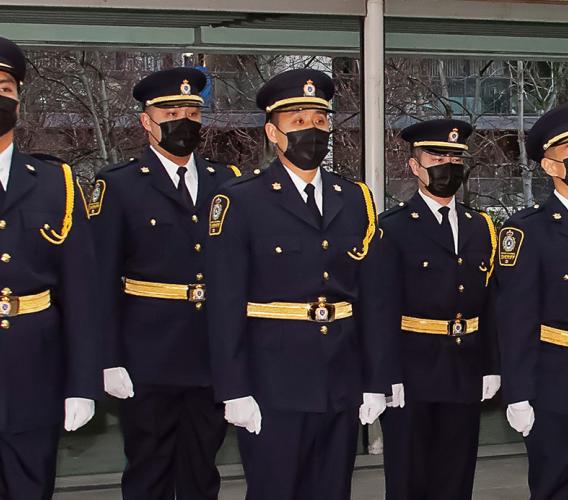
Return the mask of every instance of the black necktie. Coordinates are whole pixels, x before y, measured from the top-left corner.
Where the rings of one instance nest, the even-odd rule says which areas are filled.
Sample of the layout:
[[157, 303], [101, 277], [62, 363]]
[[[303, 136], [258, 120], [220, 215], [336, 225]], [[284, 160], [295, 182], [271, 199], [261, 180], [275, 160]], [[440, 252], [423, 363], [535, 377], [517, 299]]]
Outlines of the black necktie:
[[315, 196], [315, 186], [309, 182], [304, 189], [307, 195], [307, 199], [306, 203], [311, 213], [312, 213], [317, 224], [321, 226], [322, 217], [318, 207], [316, 203]]
[[180, 194], [182, 200], [185, 205], [189, 208], [193, 207], [194, 203], [192, 198], [187, 187], [185, 180], [185, 176], [187, 172], [187, 167], [183, 166], [180, 166], [177, 171], [177, 175], [179, 176], [179, 180], [177, 189]]
[[2, 183], [0, 181], [0, 210], [2, 209], [6, 198], [6, 192]]
[[455, 247], [453, 234], [449, 218], [450, 207], [444, 206], [438, 210], [442, 217], [442, 221], [440, 225], [442, 236], [442, 240], [447, 246], [455, 251]]

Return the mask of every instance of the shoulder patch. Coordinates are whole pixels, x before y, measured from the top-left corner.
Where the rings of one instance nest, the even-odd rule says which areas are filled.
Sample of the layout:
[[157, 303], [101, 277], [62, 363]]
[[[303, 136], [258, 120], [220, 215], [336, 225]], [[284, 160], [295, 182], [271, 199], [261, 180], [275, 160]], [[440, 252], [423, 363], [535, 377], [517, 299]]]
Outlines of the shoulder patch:
[[100, 178], [96, 182], [90, 198], [90, 202], [88, 204], [88, 216], [91, 217], [97, 216], [101, 213], [103, 201], [106, 189], [106, 182]]
[[513, 267], [516, 265], [523, 241], [524, 241], [524, 232], [518, 228], [510, 227], [505, 227], [501, 229], [499, 236], [499, 264], [503, 267]]
[[230, 201], [228, 197], [224, 195], [216, 195], [213, 199], [211, 205], [209, 220], [209, 236], [219, 236], [222, 232], [224, 220], [230, 205]]

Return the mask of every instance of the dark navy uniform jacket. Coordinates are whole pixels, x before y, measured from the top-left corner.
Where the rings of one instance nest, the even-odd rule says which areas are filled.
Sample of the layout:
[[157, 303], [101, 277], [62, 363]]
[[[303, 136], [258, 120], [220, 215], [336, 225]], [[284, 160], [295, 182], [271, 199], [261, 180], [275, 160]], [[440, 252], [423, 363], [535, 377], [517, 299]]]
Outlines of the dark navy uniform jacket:
[[0, 289], [9, 288], [14, 296], [31, 295], [50, 290], [52, 306], [44, 311], [7, 318], [9, 328], [0, 329], [0, 431], [17, 432], [54, 425], [63, 419], [64, 399], [70, 397], [97, 399], [102, 395], [102, 374], [100, 328], [95, 316], [95, 258], [82, 195], [76, 183], [71, 229], [63, 243], [58, 245], [49, 242], [40, 233], [40, 229], [60, 231], [65, 212], [66, 190], [63, 172], [59, 165], [44, 162], [14, 150], [5, 203], [0, 208]]
[[195, 207], [186, 207], [163, 165], [149, 147], [140, 159], [102, 170], [98, 176], [100, 193], [100, 214], [90, 216], [98, 255], [101, 286], [102, 313], [106, 338], [106, 352], [105, 367], [125, 366], [134, 383], [210, 386], [209, 354], [205, 315], [207, 306], [199, 310], [189, 301], [140, 297], [124, 294], [122, 277], [145, 281], [172, 284], [190, 284], [207, 283], [204, 259], [210, 199], [222, 183], [235, 176], [231, 169], [208, 161], [195, 154], [198, 177], [198, 194]]
[[[398, 381], [404, 383], [407, 397], [416, 401], [474, 403], [482, 398], [482, 375], [498, 374], [498, 361], [492, 279], [486, 287], [487, 276], [491, 266], [492, 242], [488, 225], [482, 214], [456, 203], [458, 218], [458, 255], [453, 245], [445, 244], [438, 221], [418, 192], [410, 201], [379, 215], [379, 224], [383, 232], [380, 244], [380, 267], [377, 279], [381, 284], [382, 303], [381, 322], [391, 334], [391, 340], [397, 344], [402, 363]], [[448, 336], [401, 331], [401, 316], [425, 319], [454, 320], [460, 315], [465, 319], [480, 317], [480, 331], [463, 337], [459, 340]]]
[[[323, 198], [323, 226], [319, 227], [290, 177], [280, 162], [276, 160], [262, 172], [229, 182], [220, 193], [225, 199], [222, 217], [212, 211], [212, 217], [223, 222], [218, 235], [210, 236], [208, 256], [209, 318], [212, 352], [214, 390], [219, 401], [253, 395], [262, 408], [287, 411], [317, 412], [342, 410], [360, 404], [363, 392], [383, 393], [389, 391], [391, 382], [387, 363], [393, 360], [382, 346], [380, 325], [377, 321], [376, 286], [376, 248], [378, 236], [373, 239], [366, 257], [358, 262], [346, 253], [360, 247], [369, 223], [362, 190], [357, 184], [322, 170]], [[354, 304], [354, 316], [329, 323], [327, 333], [323, 334], [319, 323], [301, 320], [247, 318], [247, 302], [265, 303], [282, 302], [304, 303], [316, 301], [323, 296], [329, 302], [347, 301]]]
[[551, 344], [540, 340], [540, 326], [544, 325], [568, 331], [568, 211], [554, 194], [540, 208], [528, 208], [514, 215], [504, 226], [500, 233], [499, 249], [498, 288], [499, 332], [503, 374], [503, 386], [505, 402], [510, 403], [528, 400], [540, 408], [553, 412], [568, 413], [568, 392], [565, 388], [565, 383], [568, 378], [568, 347]]

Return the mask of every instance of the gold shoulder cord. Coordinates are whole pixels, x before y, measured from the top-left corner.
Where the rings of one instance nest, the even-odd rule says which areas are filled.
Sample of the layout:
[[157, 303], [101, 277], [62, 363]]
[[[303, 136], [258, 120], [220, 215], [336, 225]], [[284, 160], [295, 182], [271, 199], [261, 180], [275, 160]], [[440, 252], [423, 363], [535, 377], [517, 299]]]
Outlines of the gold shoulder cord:
[[61, 245], [65, 240], [72, 227], [72, 215], [74, 207], [74, 188], [72, 172], [70, 166], [64, 163], [61, 166], [64, 176], [66, 196], [65, 207], [65, 212], [60, 233], [57, 233], [54, 229], [49, 229], [49, 235], [43, 227], [40, 230], [41, 236], [54, 245]]
[[228, 165], [228, 167], [232, 170], [235, 175], [235, 177], [240, 177], [242, 174], [239, 168], [234, 165]]
[[486, 286], [488, 285], [490, 277], [493, 273], [494, 269], [494, 261], [496, 253], [497, 245], [497, 235], [495, 227], [493, 222], [491, 218], [488, 214], [484, 212], [479, 212], [484, 218], [486, 222], [489, 229], [490, 237], [491, 241], [492, 251], [490, 259], [490, 267], [486, 277]]
[[364, 238], [362, 242], [362, 247], [359, 252], [355, 247], [352, 252], [348, 250], [347, 254], [355, 260], [363, 260], [368, 252], [369, 246], [374, 236], [376, 229], [376, 216], [370, 191], [364, 182], [357, 182], [363, 193], [368, 219], [368, 227]]

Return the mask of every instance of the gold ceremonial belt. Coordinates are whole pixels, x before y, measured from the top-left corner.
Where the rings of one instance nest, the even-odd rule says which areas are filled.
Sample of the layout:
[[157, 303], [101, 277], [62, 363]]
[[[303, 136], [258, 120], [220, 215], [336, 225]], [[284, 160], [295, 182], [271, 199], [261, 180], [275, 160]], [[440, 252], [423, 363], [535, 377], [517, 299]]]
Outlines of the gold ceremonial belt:
[[541, 335], [540, 337], [541, 341], [561, 346], [568, 347], [568, 331], [559, 329], [544, 325], [541, 325]]
[[471, 319], [439, 320], [424, 319], [404, 316], [403, 315], [401, 323], [401, 329], [407, 331], [418, 333], [441, 335], [446, 335], [454, 337], [458, 337], [474, 333], [479, 329], [479, 318], [477, 317]]
[[126, 294], [137, 296], [153, 298], [177, 300], [183, 300], [196, 303], [205, 302], [205, 284], [187, 284], [189, 285], [159, 283], [142, 281], [125, 278], [124, 283], [124, 290]]
[[249, 302], [247, 306], [247, 316], [259, 318], [314, 321], [320, 323], [327, 323], [352, 316], [352, 306], [349, 302], [327, 303], [325, 297], [320, 297], [317, 302], [305, 303], [274, 302], [268, 303], [253, 303]]
[[2, 296], [0, 299], [0, 317], [13, 317], [25, 314], [37, 313], [47, 309], [51, 306], [50, 291], [48, 290], [37, 294], [24, 296], [14, 296], [7, 292], [7, 288], [2, 291]]

